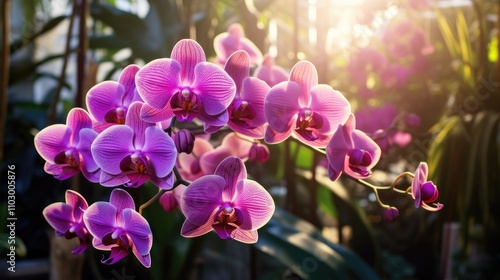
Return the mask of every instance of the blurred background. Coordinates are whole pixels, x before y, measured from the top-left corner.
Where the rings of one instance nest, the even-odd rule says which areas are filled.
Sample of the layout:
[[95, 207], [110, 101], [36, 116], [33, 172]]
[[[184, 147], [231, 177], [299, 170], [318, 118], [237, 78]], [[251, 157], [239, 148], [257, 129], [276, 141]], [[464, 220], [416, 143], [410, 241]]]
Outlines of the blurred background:
[[[0, 126], [2, 185], [0, 207], [0, 278], [5, 279], [500, 279], [500, 148], [500, 3], [496, 0], [236, 0], [0, 0], [0, 50]], [[103, 80], [116, 79], [122, 69], [130, 63], [142, 65], [156, 58], [169, 57], [173, 45], [182, 38], [193, 38], [204, 48], [208, 61], [215, 61], [213, 39], [234, 23], [241, 24], [248, 39], [288, 72], [298, 60], [309, 60], [317, 67], [320, 83], [328, 84], [348, 97], [357, 118], [357, 127], [373, 137], [384, 153], [369, 182], [387, 186], [400, 173], [415, 170], [420, 161], [429, 163], [429, 177], [438, 187], [443, 210], [433, 213], [415, 208], [412, 198], [380, 193], [382, 201], [400, 209], [400, 218], [392, 223], [386, 221], [373, 193], [348, 178], [332, 183], [327, 176], [324, 156], [292, 141], [270, 146], [271, 158], [265, 163], [248, 163], [249, 175], [268, 189], [275, 199], [277, 210], [269, 224], [259, 230], [259, 242], [251, 246], [223, 240], [212, 234], [194, 239], [184, 239], [179, 233], [184, 217], [178, 212], [166, 212], [157, 203], [143, 211], [154, 232], [151, 269], [145, 269], [131, 256], [111, 266], [101, 264], [102, 253], [91, 248], [77, 257], [69, 253], [74, 244], [55, 236], [42, 215], [42, 210], [52, 202], [63, 201], [65, 189], [78, 190], [90, 203], [108, 198], [110, 190], [77, 177], [60, 182], [43, 171], [44, 162], [33, 146], [34, 135], [49, 124], [65, 123], [67, 112], [74, 107], [85, 107], [85, 94], [90, 87]], [[7, 220], [7, 171], [9, 165], [16, 165], [16, 273], [8, 272], [7, 255], [9, 251]], [[138, 190], [129, 190], [137, 201], [146, 201], [156, 193], [155, 185], [147, 185]]]

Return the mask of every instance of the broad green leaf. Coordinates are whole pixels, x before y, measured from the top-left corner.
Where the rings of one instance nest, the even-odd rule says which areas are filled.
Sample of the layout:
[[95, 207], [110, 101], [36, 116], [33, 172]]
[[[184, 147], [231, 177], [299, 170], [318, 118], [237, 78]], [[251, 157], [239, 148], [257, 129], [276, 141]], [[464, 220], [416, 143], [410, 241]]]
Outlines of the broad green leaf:
[[349, 250], [340, 245], [331, 243], [322, 236], [320, 232], [316, 230], [314, 226], [309, 223], [294, 216], [281, 209], [276, 209], [274, 216], [266, 226], [259, 230], [259, 241], [254, 245], [259, 249], [277, 258], [301, 277], [307, 279], [377, 279], [378, 277], [370, 267], [359, 257]]

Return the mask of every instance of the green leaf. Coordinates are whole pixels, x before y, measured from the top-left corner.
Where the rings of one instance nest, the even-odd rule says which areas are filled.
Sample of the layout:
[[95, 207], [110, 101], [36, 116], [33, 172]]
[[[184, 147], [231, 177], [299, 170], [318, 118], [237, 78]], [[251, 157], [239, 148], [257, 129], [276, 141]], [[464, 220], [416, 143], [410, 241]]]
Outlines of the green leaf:
[[337, 211], [334, 204], [330, 194], [330, 192], [327, 188], [323, 186], [319, 186], [318, 188], [317, 197], [318, 205], [321, 210], [328, 215], [332, 217], [336, 217], [337, 215]]
[[259, 240], [255, 245], [258, 249], [275, 257], [301, 277], [307, 279], [379, 279], [374, 271], [358, 256], [349, 250], [340, 245], [331, 243], [323, 237], [319, 231], [317, 231], [313, 225], [290, 214], [283, 210], [278, 208], [273, 217], [267, 225], [259, 230]]
[[494, 62], [493, 63], [498, 61], [499, 54], [498, 53], [498, 38], [494, 36], [489, 45], [488, 54], [488, 58], [490, 62]]

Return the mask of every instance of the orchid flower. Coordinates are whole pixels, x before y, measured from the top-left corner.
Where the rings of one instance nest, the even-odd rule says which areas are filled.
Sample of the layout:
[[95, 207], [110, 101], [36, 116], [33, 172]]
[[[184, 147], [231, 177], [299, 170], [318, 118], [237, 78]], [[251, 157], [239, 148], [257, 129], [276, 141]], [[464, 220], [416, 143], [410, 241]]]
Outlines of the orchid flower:
[[217, 56], [216, 61], [220, 66], [224, 65], [231, 54], [238, 50], [243, 50], [249, 54], [252, 67], [260, 64], [262, 60], [262, 53], [254, 43], [245, 37], [244, 28], [238, 23], [234, 23], [229, 26], [226, 32], [217, 35], [214, 39], [214, 49]]
[[88, 113], [84, 110], [80, 108], [72, 108], [68, 114], [66, 124], [56, 124], [48, 126], [37, 133], [34, 139], [35, 148], [40, 155], [46, 162], [44, 168], [47, 173], [52, 175], [59, 180], [65, 180], [75, 175], [81, 171], [85, 178], [92, 182], [98, 182], [101, 170], [92, 157], [90, 149], [91, 144], [97, 136], [97, 132], [92, 129], [92, 121]]
[[254, 181], [247, 179], [246, 169], [241, 159], [237, 157], [228, 157], [221, 162], [217, 168], [214, 175], [206, 175], [191, 183], [181, 196], [181, 209], [186, 218], [181, 230], [181, 235], [185, 237], [196, 237], [214, 230], [221, 239], [233, 239], [245, 243], [255, 243], [258, 238], [257, 230], [267, 223], [273, 215], [275, 207], [272, 197], [261, 185]]
[[201, 157], [206, 153], [208, 153], [214, 150], [213, 145], [207, 140], [201, 137], [197, 136], [195, 138], [193, 150], [190, 154], [182, 153], [178, 154], [176, 165], [177, 169], [181, 175], [183, 179], [193, 181], [206, 174], [202, 171], [207, 168], [201, 168]]
[[128, 108], [134, 101], [142, 101], [142, 100], [137, 91], [135, 84], [135, 76], [140, 68], [136, 65], [129, 65], [122, 71], [118, 79], [118, 82], [112, 81], [106, 81], [99, 83], [91, 88], [88, 92], [86, 98], [87, 107], [90, 113], [95, 120], [94, 129], [99, 132], [112, 125], [117, 124], [124, 124]]
[[249, 153], [253, 144], [253, 139], [247, 138], [237, 134], [233, 132], [226, 135], [223, 139], [220, 145], [213, 150], [204, 154], [200, 158], [200, 167], [204, 174], [213, 174], [220, 163], [227, 157], [231, 156], [235, 156], [239, 158], [244, 162], [248, 159]]
[[55, 231], [57, 236], [61, 237], [63, 236], [67, 239], [71, 239], [77, 236], [81, 244], [71, 251], [74, 254], [80, 254], [86, 250], [90, 244], [92, 237], [86, 227], [83, 220], [83, 215], [88, 207], [86, 200], [78, 193], [68, 189], [65, 194], [65, 199], [66, 203], [60, 202], [53, 203], [44, 208], [43, 215], [49, 224]]
[[281, 66], [275, 65], [273, 57], [268, 54], [267, 53], [264, 57], [263, 63], [257, 67], [255, 71], [254, 76], [264, 81], [271, 87], [281, 82], [289, 80], [288, 79], [289, 74]]
[[173, 185], [173, 168], [175, 164], [177, 153], [175, 145], [172, 139], [160, 128], [154, 124], [142, 121], [139, 116], [143, 103], [139, 102], [133, 102], [129, 108], [126, 118], [125, 125], [113, 126], [106, 129], [97, 137], [92, 145], [91, 150], [96, 162], [102, 169], [100, 180], [101, 185], [106, 186], [117, 186], [123, 184], [128, 187], [138, 187], [148, 180], [162, 189], [170, 189]]
[[318, 78], [315, 66], [310, 61], [299, 61], [292, 69], [290, 74], [289, 81], [283, 82], [272, 87], [265, 100], [265, 114], [268, 121], [269, 125], [266, 131], [265, 142], [272, 144], [282, 142], [291, 135], [295, 137], [305, 144], [318, 148], [322, 148], [326, 146], [332, 135], [340, 124], [345, 123], [351, 110], [351, 107], [347, 99], [339, 92], [324, 84], [318, 84]]
[[239, 50], [231, 55], [228, 59], [225, 66], [225, 71], [229, 74], [236, 84], [236, 94], [231, 104], [228, 108], [229, 116], [228, 126], [234, 131], [247, 136], [257, 139], [264, 138], [266, 120], [264, 112], [264, 99], [270, 88], [264, 81], [254, 77], [249, 77], [250, 67], [250, 57], [245, 51]]
[[384, 54], [375, 48], [370, 47], [366, 47], [358, 50], [351, 55], [348, 63], [347, 70], [351, 77], [353, 81], [362, 86], [366, 86], [367, 81], [370, 74], [375, 73], [379, 73], [384, 70], [387, 64], [387, 59]]
[[[440, 203], [433, 203], [435, 201], [438, 199], [439, 193], [435, 184], [431, 181], [427, 181], [428, 170], [428, 166], [426, 162], [421, 162], [415, 171], [414, 178], [412, 182], [412, 196], [415, 200], [415, 207], [418, 208], [421, 206], [426, 210], [431, 211], [437, 211], [441, 210], [444, 206]], [[426, 203], [432, 203], [435, 205], [435, 207], [430, 206]]]
[[326, 154], [329, 165], [328, 169], [329, 177], [332, 181], [336, 181], [343, 172], [347, 173], [350, 177], [361, 179], [371, 176], [371, 168], [376, 165], [381, 155], [380, 147], [369, 137], [362, 131], [355, 129], [355, 118], [352, 113], [344, 125], [340, 125], [328, 144], [326, 148]]
[[144, 121], [153, 123], [168, 120], [175, 116], [180, 122], [189, 122], [196, 118], [204, 122], [205, 132], [210, 133], [214, 132], [227, 123], [228, 119], [227, 107], [232, 103], [236, 89], [234, 82], [228, 74], [217, 65], [207, 62], [203, 49], [195, 40], [183, 39], [174, 46], [170, 58], [157, 59], [150, 62], [138, 71], [136, 79], [137, 90], [146, 104], [141, 111], [141, 117]]
[[93, 245], [96, 249], [102, 250], [111, 251], [111, 255], [107, 259], [103, 259], [101, 262], [109, 265], [117, 262], [128, 255], [131, 251], [145, 267], [151, 267], [151, 261], [150, 252], [152, 245], [152, 232], [147, 220], [135, 211], [135, 205], [133, 199], [125, 190], [119, 189], [114, 189], [111, 193], [110, 202], [98, 202], [94, 203], [88, 207], [83, 216], [84, 221], [90, 233], [94, 236]]

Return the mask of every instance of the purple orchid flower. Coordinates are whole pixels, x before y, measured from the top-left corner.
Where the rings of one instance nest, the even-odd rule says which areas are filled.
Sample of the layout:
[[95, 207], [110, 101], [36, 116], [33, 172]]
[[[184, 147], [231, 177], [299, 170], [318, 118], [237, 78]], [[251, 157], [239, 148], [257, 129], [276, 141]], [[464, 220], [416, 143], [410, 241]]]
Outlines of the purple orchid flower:
[[106, 259], [103, 258], [102, 263], [110, 265], [115, 263], [127, 256], [131, 251], [144, 266], [149, 268], [151, 265], [150, 251], [152, 246], [152, 232], [147, 220], [135, 211], [135, 205], [131, 196], [125, 190], [119, 189], [114, 189], [111, 194], [110, 198], [110, 202], [98, 202], [94, 203], [88, 207], [83, 216], [84, 221], [90, 233], [94, 236], [93, 245], [96, 249], [102, 250], [111, 251], [111, 255]]
[[339, 92], [324, 84], [318, 84], [318, 78], [316, 69], [312, 63], [308, 61], [300, 61], [291, 70], [289, 81], [283, 82], [271, 88], [265, 99], [265, 112], [269, 125], [266, 131], [265, 141], [271, 144], [278, 143], [285, 140], [291, 135], [297, 138], [302, 142], [311, 146], [321, 148], [325, 147], [333, 134], [339, 125], [345, 123], [350, 113], [351, 107], [347, 99]]
[[[434, 203], [432, 202], [436, 201], [439, 195], [436, 185], [431, 181], [427, 181], [428, 170], [428, 166], [426, 162], [421, 162], [415, 171], [414, 178], [412, 182], [412, 196], [415, 200], [415, 207], [418, 208], [421, 206], [426, 210], [431, 211], [437, 211], [441, 210], [444, 206], [440, 203]], [[435, 206], [434, 208], [426, 203], [433, 203]]]
[[65, 199], [66, 203], [60, 202], [49, 204], [43, 211], [43, 215], [49, 224], [55, 231], [57, 236], [61, 237], [63, 236], [67, 239], [71, 239], [77, 236], [81, 244], [72, 250], [72, 254], [80, 254], [86, 250], [90, 244], [92, 237], [86, 227], [83, 220], [83, 215], [88, 207], [86, 200], [78, 193], [68, 189], [65, 194]]
[[263, 81], [254, 77], [249, 77], [250, 67], [250, 56], [244, 50], [238, 50], [231, 55], [228, 59], [225, 66], [225, 70], [233, 79], [236, 85], [236, 94], [231, 104], [228, 108], [229, 116], [228, 126], [236, 132], [257, 139], [264, 138], [265, 132], [265, 124], [267, 123], [264, 112], [264, 104], [265, 96], [271, 88]]
[[289, 80], [288, 79], [289, 74], [281, 66], [275, 65], [273, 57], [268, 54], [266, 54], [263, 61], [262, 65], [258, 66], [255, 71], [254, 76], [264, 81], [271, 87], [281, 82]]
[[121, 73], [118, 79], [118, 82], [112, 81], [105, 81], [97, 84], [88, 91], [86, 98], [87, 107], [90, 113], [95, 120], [94, 129], [99, 132], [114, 124], [124, 124], [128, 108], [134, 101], [142, 101], [142, 100], [137, 91], [135, 84], [135, 76], [140, 68], [136, 65], [128, 65]]
[[379, 161], [381, 154], [381, 149], [375, 142], [362, 131], [355, 129], [355, 118], [352, 113], [347, 121], [344, 125], [339, 125], [339, 127], [326, 147], [326, 154], [329, 165], [328, 169], [329, 177], [332, 181], [336, 181], [343, 172], [347, 173], [350, 177], [361, 179], [371, 176], [371, 168]]
[[48, 173], [54, 175], [54, 177], [60, 180], [65, 180], [75, 175], [81, 171], [84, 176], [90, 181], [95, 183], [99, 181], [100, 171], [99, 167], [94, 160], [91, 154], [90, 148], [92, 143], [97, 136], [97, 132], [92, 129], [92, 120], [86, 111], [80, 108], [74, 108], [68, 113], [66, 125], [58, 124], [48, 126], [35, 135], [34, 141], [35, 147], [42, 158], [46, 161], [44, 169]]
[[100, 179], [100, 184], [104, 186], [117, 186], [123, 184], [128, 187], [138, 187], [148, 180], [162, 189], [170, 189], [173, 185], [173, 168], [175, 164], [177, 152], [173, 140], [160, 128], [154, 124], [142, 121], [139, 116], [143, 103], [139, 102], [135, 102], [130, 105], [126, 118], [125, 125], [113, 126], [106, 129], [96, 138], [92, 145], [91, 150], [97, 164], [101, 167], [102, 171]]
[[231, 54], [238, 50], [243, 50], [249, 54], [252, 67], [260, 64], [262, 60], [262, 53], [254, 43], [245, 37], [244, 28], [238, 23], [234, 23], [229, 26], [227, 31], [217, 35], [214, 39], [214, 49], [216, 53], [216, 61], [220, 66], [224, 65]]
[[258, 238], [257, 230], [267, 223], [273, 215], [275, 207], [272, 197], [261, 185], [254, 181], [248, 180], [246, 170], [242, 160], [237, 157], [228, 157], [220, 163], [214, 175], [206, 175], [191, 183], [181, 196], [181, 208], [186, 218], [181, 230], [181, 235], [185, 237], [196, 237], [214, 230], [221, 239], [233, 239], [245, 243], [255, 243]]
[[207, 62], [203, 49], [195, 40], [184, 39], [175, 44], [170, 58], [157, 59], [150, 62], [138, 71], [136, 78], [136, 83], [139, 94], [146, 103], [141, 110], [141, 118], [148, 122], [160, 122], [170, 119], [175, 116], [180, 122], [192, 121], [195, 117], [204, 123], [205, 132], [210, 133], [214, 132], [227, 123], [228, 119], [227, 108], [233, 100], [236, 90], [234, 82], [228, 74], [217, 65]]

